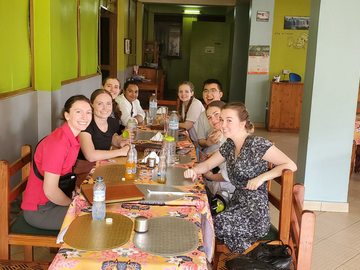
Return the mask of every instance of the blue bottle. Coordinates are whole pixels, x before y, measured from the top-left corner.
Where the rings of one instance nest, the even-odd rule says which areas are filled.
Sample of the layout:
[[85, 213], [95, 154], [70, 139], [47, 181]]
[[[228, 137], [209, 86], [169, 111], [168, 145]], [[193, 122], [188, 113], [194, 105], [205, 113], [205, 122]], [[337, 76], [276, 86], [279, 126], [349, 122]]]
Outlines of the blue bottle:
[[93, 187], [93, 195], [92, 214], [92, 218], [95, 220], [102, 220], [105, 218], [106, 210], [105, 200], [106, 190], [106, 186], [104, 182], [102, 177], [97, 177], [96, 182]]

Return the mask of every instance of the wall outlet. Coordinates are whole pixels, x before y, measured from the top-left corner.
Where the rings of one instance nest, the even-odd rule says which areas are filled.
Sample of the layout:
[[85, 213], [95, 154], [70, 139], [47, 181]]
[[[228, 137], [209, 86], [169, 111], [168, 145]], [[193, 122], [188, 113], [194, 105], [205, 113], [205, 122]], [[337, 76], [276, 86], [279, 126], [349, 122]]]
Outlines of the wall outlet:
[[283, 74], [285, 75], [290, 73], [290, 71], [288, 70], [283, 70]]

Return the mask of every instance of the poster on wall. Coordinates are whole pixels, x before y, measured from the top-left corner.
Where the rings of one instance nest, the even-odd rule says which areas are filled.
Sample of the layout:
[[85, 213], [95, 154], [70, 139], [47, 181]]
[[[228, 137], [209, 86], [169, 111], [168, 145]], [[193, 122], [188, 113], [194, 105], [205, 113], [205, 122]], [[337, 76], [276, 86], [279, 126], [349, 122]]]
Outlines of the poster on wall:
[[250, 45], [249, 48], [248, 72], [248, 74], [268, 74], [269, 72], [269, 56], [270, 46], [254, 45]]

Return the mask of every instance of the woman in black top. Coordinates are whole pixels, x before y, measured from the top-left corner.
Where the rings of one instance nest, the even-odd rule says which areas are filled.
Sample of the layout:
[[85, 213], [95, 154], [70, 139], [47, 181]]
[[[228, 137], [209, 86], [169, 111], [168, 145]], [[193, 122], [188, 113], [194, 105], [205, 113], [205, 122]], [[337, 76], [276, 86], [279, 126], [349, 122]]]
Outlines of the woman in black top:
[[[91, 162], [94, 162], [100, 160], [112, 158], [120, 156], [126, 156], [129, 149], [129, 145], [123, 137], [117, 134], [119, 127], [119, 123], [116, 119], [109, 117], [112, 112], [112, 96], [106, 89], [97, 89], [92, 94], [90, 99], [93, 109], [93, 118], [87, 129], [80, 133], [81, 146], [81, 150], [78, 157], [80, 159], [85, 159]], [[119, 149], [110, 150], [110, 145], [113, 145]]]

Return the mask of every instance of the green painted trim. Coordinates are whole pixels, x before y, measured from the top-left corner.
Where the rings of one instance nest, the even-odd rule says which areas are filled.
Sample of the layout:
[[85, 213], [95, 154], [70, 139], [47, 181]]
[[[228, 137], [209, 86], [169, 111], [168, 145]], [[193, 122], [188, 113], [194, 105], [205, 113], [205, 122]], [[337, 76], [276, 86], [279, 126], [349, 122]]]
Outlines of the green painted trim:
[[126, 0], [118, 0], [118, 31], [117, 29], [118, 35], [118, 54], [117, 69], [122, 71], [126, 69], [127, 61], [127, 55], [124, 54], [124, 40], [127, 35], [128, 16], [127, 12], [128, 8], [128, 1]]
[[142, 50], [143, 38], [142, 40], [143, 34], [143, 21], [144, 7], [143, 3], [139, 2], [137, 2], [137, 20], [136, 24], [137, 28], [136, 45], [136, 65], [142, 65]]

